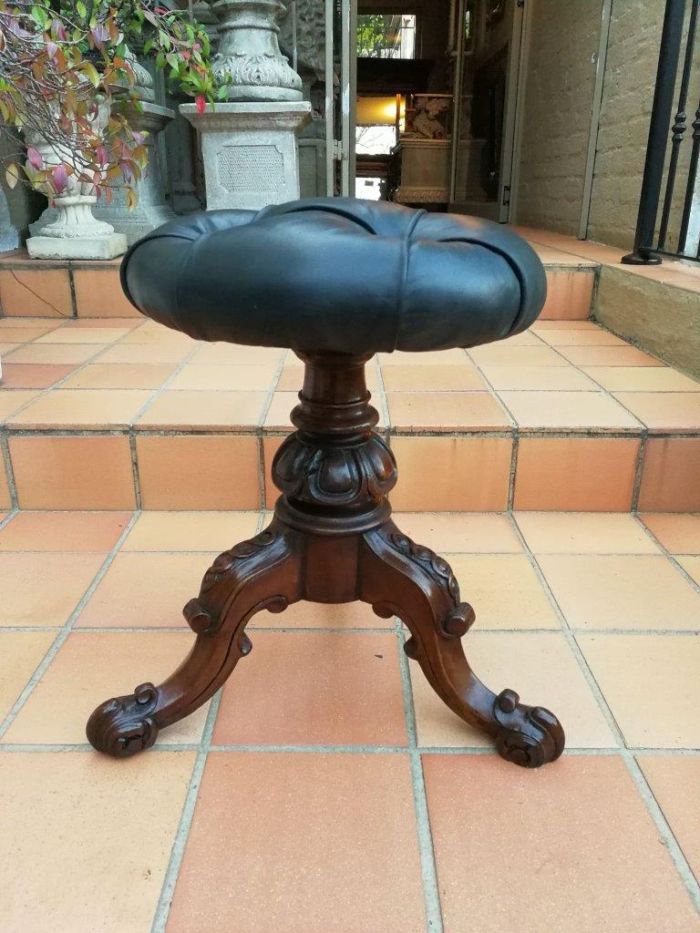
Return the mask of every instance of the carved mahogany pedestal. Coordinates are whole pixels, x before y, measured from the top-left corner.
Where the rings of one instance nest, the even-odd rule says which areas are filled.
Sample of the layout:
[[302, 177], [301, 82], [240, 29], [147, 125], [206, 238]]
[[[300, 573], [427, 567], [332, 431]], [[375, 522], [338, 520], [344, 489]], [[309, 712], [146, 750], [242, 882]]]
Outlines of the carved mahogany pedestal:
[[130, 756], [153, 745], [159, 730], [190, 714], [212, 696], [252, 647], [244, 629], [253, 615], [264, 609], [280, 613], [291, 603], [305, 599], [323, 603], [368, 602], [380, 617], [398, 616], [411, 632], [404, 651], [419, 663], [435, 691], [459, 717], [494, 737], [499, 754], [517, 764], [533, 768], [558, 758], [564, 747], [564, 731], [555, 716], [546, 709], [524, 705], [512, 689], [494, 695], [471, 671], [460, 641], [476, 618], [470, 604], [460, 601], [459, 587], [447, 561], [405, 536], [392, 521], [387, 496], [397, 481], [396, 463], [390, 449], [373, 429], [379, 419], [365, 385], [364, 366], [368, 358], [325, 353], [301, 355], [306, 364], [304, 386], [291, 417], [297, 431], [283, 443], [273, 462], [273, 478], [281, 493], [273, 519], [267, 529], [219, 556], [205, 575], [199, 595], [184, 607], [184, 616], [197, 637], [191, 652], [177, 670], [160, 685], [142, 684], [130, 695], [109, 700], [96, 709], [87, 723], [87, 738], [97, 750], [119, 757]]

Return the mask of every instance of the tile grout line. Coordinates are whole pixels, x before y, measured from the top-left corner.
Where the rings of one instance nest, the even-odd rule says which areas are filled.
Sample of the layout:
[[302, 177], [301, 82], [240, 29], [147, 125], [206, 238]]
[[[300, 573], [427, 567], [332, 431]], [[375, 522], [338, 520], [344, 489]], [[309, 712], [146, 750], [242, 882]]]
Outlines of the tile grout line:
[[19, 500], [14, 471], [9, 446], [9, 434], [5, 431], [0, 431], [0, 465], [5, 475], [10, 496], [11, 508], [11, 512], [16, 512], [19, 508]]
[[561, 619], [563, 633], [586, 681], [615, 738], [620, 744], [619, 753], [622, 758], [651, 819], [662, 838], [677, 872], [693, 903], [700, 909], [700, 890], [683, 852], [676, 839], [672, 829], [661, 809], [654, 799], [645, 780], [641, 779], [641, 774], [633, 752], [627, 746], [622, 728], [619, 726], [603, 692], [580, 647], [575, 632], [571, 630], [565, 616], [554, 595], [539, 564], [514, 516], [510, 517], [527, 553], [532, 559], [534, 568], [538, 575]]
[[164, 876], [163, 883], [151, 926], [151, 933], [164, 933], [185, 851], [186, 844], [192, 824], [200, 786], [211, 745], [211, 741], [221, 699], [221, 690], [219, 690], [212, 699], [199, 745], [179, 823], [172, 845], [169, 862]]
[[423, 895], [426, 918], [426, 930], [430, 933], [442, 933], [443, 925], [435, 856], [421, 756], [418, 748], [415, 715], [408, 662], [404, 649], [404, 635], [401, 621], [397, 618], [395, 626], [395, 637], [397, 642], [402, 688], [405, 723], [408, 739], [408, 752], [410, 760], [411, 777], [419, 854], [420, 859]]
[[[694, 591], [700, 593], [700, 585], [676, 559], [677, 555], [671, 553], [668, 549], [652, 530], [644, 522], [637, 511], [631, 513], [633, 517], [640, 525], [643, 531], [649, 539], [653, 541], [661, 550], [664, 557], [676, 568], [686, 581], [690, 584]], [[688, 515], [693, 513], [684, 513]], [[691, 554], [687, 556], [695, 556]]]
[[71, 633], [78, 618], [111, 566], [123, 543], [133, 527], [137, 519], [137, 513], [133, 512], [117, 541], [106, 557], [74, 609], [64, 624], [58, 631], [54, 640], [35, 669], [31, 677], [6, 716], [0, 723], [0, 740], [10, 727]]

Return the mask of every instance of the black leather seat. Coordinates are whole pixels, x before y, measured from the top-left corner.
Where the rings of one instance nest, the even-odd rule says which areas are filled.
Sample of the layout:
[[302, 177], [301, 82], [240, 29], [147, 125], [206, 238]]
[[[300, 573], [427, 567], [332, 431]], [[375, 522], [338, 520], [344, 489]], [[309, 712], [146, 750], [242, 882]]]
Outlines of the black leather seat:
[[123, 259], [121, 272], [124, 291], [134, 305], [149, 317], [201, 340], [357, 354], [396, 350], [423, 351], [478, 345], [502, 339], [526, 329], [539, 314], [547, 292], [543, 266], [528, 244], [506, 227], [463, 215], [425, 213], [388, 203], [346, 199], [317, 198], [268, 207], [258, 212], [237, 210], [202, 213], [178, 219], [158, 229], [134, 245]]

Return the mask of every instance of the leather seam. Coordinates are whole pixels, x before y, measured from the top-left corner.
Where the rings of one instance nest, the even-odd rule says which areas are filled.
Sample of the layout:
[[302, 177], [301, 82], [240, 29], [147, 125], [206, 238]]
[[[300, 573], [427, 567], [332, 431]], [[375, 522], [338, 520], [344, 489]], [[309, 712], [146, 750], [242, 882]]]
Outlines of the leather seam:
[[413, 218], [404, 238], [402, 240], [402, 268], [400, 278], [400, 287], [399, 298], [397, 302], [396, 318], [391, 352], [395, 351], [398, 345], [403, 322], [405, 314], [405, 301], [408, 273], [410, 254], [410, 247], [412, 243], [412, 235], [418, 222], [427, 212], [423, 209], [417, 211]]

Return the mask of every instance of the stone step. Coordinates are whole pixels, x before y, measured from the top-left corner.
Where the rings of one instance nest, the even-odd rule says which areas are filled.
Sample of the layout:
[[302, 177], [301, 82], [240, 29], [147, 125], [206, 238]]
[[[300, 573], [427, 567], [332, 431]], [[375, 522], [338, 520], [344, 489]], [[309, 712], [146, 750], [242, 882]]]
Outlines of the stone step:
[[[120, 260], [106, 261], [70, 261], [32, 260], [24, 250], [0, 255], [0, 315], [7, 317], [84, 318], [140, 318], [140, 314], [123, 295], [119, 279]], [[547, 320], [583, 320], [590, 316], [598, 266], [596, 262], [572, 255], [548, 246], [533, 243], [545, 266], [548, 280], [548, 299], [540, 318]]]
[[[515, 338], [471, 351], [381, 355], [368, 366], [370, 387], [381, 417], [380, 428], [398, 456], [400, 479], [392, 498], [396, 509], [414, 511], [568, 510], [573, 511], [700, 511], [700, 384], [589, 321], [542, 321]], [[0, 342], [4, 381], [0, 391], [0, 509], [216, 510], [269, 508], [277, 497], [269, 476], [271, 459], [289, 429], [289, 415], [301, 382], [301, 364], [293, 354], [280, 350], [199, 343], [141, 318], [56, 320], [8, 317], [0, 319]]]

